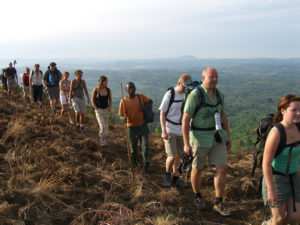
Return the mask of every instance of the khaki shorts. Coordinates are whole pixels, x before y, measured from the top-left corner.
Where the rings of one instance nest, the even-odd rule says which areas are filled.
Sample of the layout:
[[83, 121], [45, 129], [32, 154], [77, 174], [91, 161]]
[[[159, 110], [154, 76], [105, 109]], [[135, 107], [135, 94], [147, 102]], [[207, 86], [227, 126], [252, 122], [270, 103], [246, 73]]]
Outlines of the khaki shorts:
[[78, 112], [80, 113], [84, 113], [86, 112], [86, 108], [85, 99], [83, 98], [73, 97], [72, 100], [72, 105], [75, 112], [78, 113]]
[[182, 155], [184, 152], [183, 147], [184, 149], [183, 138], [184, 137], [173, 134], [168, 134], [169, 138], [168, 140], [164, 139], [165, 149], [167, 156], [171, 156]]
[[211, 148], [207, 148], [201, 147], [193, 143], [192, 144], [192, 149], [194, 158], [192, 164], [192, 168], [197, 169], [202, 169], [205, 165], [206, 158], [208, 155], [208, 159], [210, 163], [210, 165], [219, 166], [223, 166], [227, 165], [227, 149], [225, 144], [219, 143], [215, 141], [214, 141], [213, 145]]
[[7, 83], [8, 89], [11, 89], [16, 87], [16, 80], [14, 79], [7, 79]]

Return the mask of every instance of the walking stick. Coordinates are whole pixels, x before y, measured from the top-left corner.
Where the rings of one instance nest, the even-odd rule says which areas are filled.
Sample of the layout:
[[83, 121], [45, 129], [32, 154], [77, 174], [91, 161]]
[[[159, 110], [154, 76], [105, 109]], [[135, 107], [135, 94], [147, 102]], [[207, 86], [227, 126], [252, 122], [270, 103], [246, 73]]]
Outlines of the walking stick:
[[[125, 121], [124, 126], [124, 128], [126, 136], [126, 142], [128, 153], [128, 157], [129, 165], [131, 165], [131, 158], [130, 149], [129, 145], [128, 138], [127, 123]], [[125, 108], [125, 103], [123, 99], [124, 98], [123, 95], [123, 91], [122, 82], [120, 83], [121, 95], [121, 104], [123, 104], [123, 114], [126, 119]]]

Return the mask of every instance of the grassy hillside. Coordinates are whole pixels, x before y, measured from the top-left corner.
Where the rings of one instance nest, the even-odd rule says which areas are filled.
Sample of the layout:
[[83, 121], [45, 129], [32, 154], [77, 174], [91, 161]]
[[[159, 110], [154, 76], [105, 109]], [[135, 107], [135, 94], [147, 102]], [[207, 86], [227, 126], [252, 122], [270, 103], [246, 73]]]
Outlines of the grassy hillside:
[[110, 124], [109, 147], [100, 147], [97, 136], [98, 130], [96, 119], [91, 115], [87, 115], [84, 131], [80, 131], [68, 123], [67, 118], [54, 118], [50, 116], [48, 106], [41, 109], [27, 103], [20, 103], [21, 96], [10, 97], [5, 93], [0, 92], [0, 210], [0, 218], [1, 224], [25, 224], [29, 225], [38, 224], [51, 224], [60, 225], [71, 224], [149, 224], [162, 225], [166, 224], [199, 225], [210, 225], [223, 224], [238, 225], [247, 224], [258, 225], [265, 219], [269, 217], [269, 211], [263, 205], [261, 199], [256, 199], [257, 178], [249, 178], [251, 163], [251, 155], [241, 151], [229, 154], [229, 173], [225, 201], [234, 212], [230, 218], [224, 218], [212, 212], [211, 208], [214, 200], [214, 194], [213, 181], [215, 169], [206, 165], [203, 176], [202, 193], [208, 202], [209, 210], [198, 212], [193, 205], [193, 194], [190, 186], [189, 177], [184, 174], [182, 179], [187, 179], [189, 186], [188, 190], [182, 191], [172, 188], [162, 188], [161, 183], [164, 170], [165, 156], [162, 140], [158, 136], [150, 135], [150, 149], [153, 162], [153, 167], [151, 173], [145, 173], [139, 168], [132, 170], [128, 165], [127, 152], [124, 132], [121, 124]]

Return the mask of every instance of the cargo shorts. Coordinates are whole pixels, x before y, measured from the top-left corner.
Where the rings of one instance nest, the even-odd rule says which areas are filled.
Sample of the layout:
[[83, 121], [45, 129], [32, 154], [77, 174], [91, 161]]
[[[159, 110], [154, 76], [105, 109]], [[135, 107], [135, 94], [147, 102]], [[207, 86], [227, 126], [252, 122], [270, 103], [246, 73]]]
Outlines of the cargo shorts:
[[170, 139], [163, 139], [164, 141], [165, 149], [167, 156], [171, 156], [182, 155], [184, 152], [184, 148], [183, 137], [175, 134], [168, 134], [169, 138]]
[[194, 158], [192, 164], [192, 168], [199, 170], [202, 169], [205, 165], [206, 158], [207, 156], [210, 164], [210, 165], [219, 166], [226, 166], [227, 164], [227, 149], [225, 144], [221, 143], [219, 143], [214, 140], [213, 146], [210, 148], [201, 147], [195, 144], [196, 143], [191, 143]]

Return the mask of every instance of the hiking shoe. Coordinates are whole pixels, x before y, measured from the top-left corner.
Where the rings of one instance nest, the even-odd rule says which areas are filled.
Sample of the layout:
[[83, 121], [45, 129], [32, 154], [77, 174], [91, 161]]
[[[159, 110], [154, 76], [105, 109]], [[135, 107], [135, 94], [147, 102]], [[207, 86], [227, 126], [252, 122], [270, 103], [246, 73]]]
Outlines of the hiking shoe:
[[80, 130], [84, 130], [84, 126], [83, 125], [79, 125]]
[[69, 120], [70, 124], [74, 125], [75, 124], [74, 121], [70, 120], [70, 122]]
[[171, 175], [170, 174], [166, 174], [166, 172], [163, 176], [163, 179], [162, 186], [166, 187], [170, 187], [171, 185]]
[[100, 142], [100, 146], [105, 146], [104, 140], [103, 139], [99, 139], [101, 140], [98, 142]]
[[175, 182], [174, 179], [172, 182], [175, 187], [180, 189], [184, 189], [188, 188], [188, 184], [183, 181], [182, 180], [178, 178]]
[[220, 203], [216, 205], [216, 203], [213, 207], [213, 211], [214, 211], [221, 215], [222, 216], [230, 216], [232, 212], [231, 210], [225, 208], [223, 203], [221, 201]]
[[195, 207], [199, 210], [205, 210], [206, 208], [206, 202], [204, 198], [199, 197], [195, 197], [194, 199], [194, 203]]
[[271, 221], [269, 218], [268, 220], [264, 221], [263, 221], [261, 225], [269, 225]]

